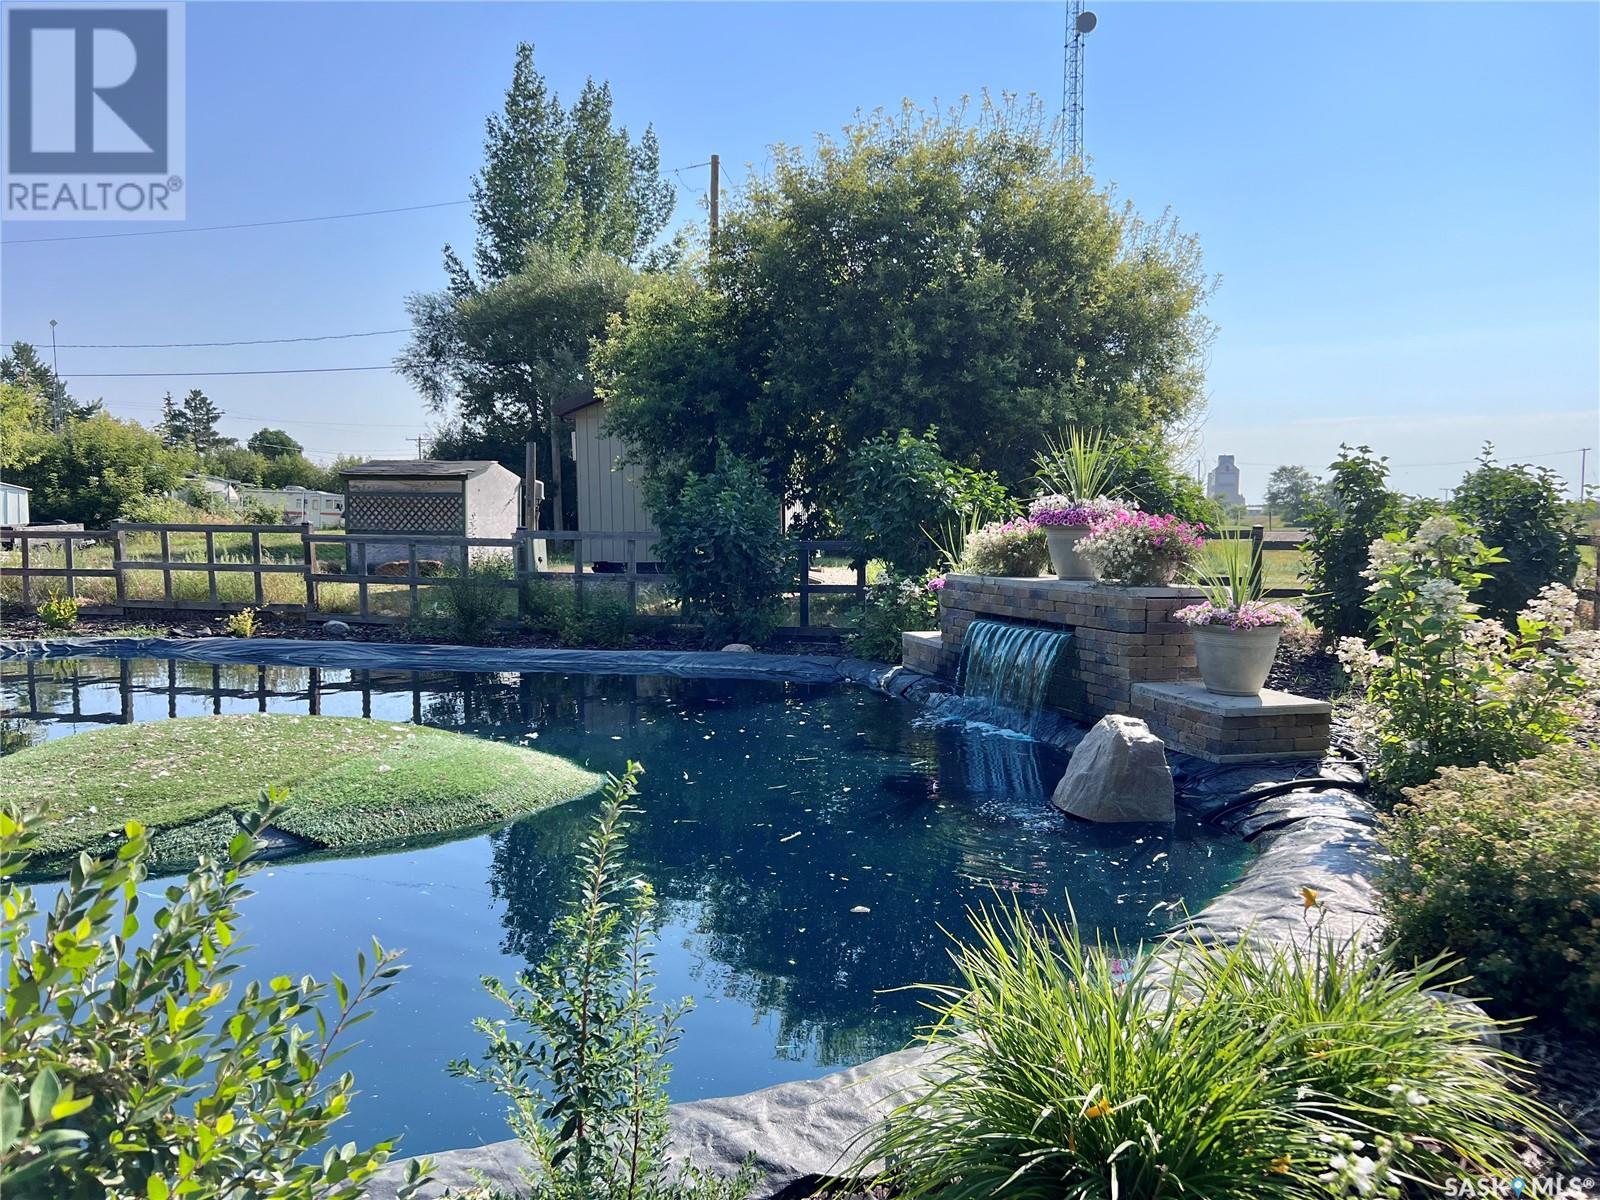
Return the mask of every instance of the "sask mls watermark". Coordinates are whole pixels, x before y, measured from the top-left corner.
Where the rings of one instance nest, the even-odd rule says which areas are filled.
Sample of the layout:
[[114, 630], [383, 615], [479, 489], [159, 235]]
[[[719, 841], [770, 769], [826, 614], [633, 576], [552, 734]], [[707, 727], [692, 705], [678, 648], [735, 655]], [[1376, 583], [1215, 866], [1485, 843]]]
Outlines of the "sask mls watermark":
[[110, 5], [6, 3], [3, 8], [4, 216], [11, 219], [182, 220], [185, 215], [184, 11], [182, 3], [134, 3]]

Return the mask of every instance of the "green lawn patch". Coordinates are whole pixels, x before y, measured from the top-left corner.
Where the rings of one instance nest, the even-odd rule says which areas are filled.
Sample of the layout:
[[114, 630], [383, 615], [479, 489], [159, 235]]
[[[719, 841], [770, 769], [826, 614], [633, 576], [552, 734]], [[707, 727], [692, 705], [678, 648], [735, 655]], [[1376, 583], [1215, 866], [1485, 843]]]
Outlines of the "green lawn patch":
[[37, 859], [47, 869], [84, 850], [101, 855], [116, 846], [128, 820], [138, 820], [153, 832], [154, 869], [186, 869], [203, 852], [221, 852], [237, 828], [233, 814], [254, 807], [263, 788], [285, 787], [288, 799], [273, 826], [294, 849], [357, 850], [511, 819], [597, 790], [602, 778], [551, 755], [446, 731], [375, 720], [262, 714], [190, 718], [92, 730], [8, 755], [0, 766], [0, 800], [43, 808]]

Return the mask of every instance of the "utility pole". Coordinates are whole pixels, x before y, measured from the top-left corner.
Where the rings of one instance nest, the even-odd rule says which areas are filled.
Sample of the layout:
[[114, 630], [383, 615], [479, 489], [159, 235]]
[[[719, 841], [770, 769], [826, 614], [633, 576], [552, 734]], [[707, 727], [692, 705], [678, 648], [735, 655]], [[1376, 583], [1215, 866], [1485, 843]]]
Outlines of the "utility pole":
[[1580, 468], [1576, 498], [1577, 502], [1582, 504], [1586, 497], [1586, 483], [1587, 479], [1586, 470], [1587, 455], [1590, 448], [1580, 448]]
[[408, 440], [414, 441], [417, 445], [417, 459], [421, 460], [425, 457], [423, 445], [425, 440], [425, 435], [420, 435], [416, 437]]
[[710, 240], [714, 249], [719, 230], [720, 155], [714, 153], [710, 156], [709, 218]]

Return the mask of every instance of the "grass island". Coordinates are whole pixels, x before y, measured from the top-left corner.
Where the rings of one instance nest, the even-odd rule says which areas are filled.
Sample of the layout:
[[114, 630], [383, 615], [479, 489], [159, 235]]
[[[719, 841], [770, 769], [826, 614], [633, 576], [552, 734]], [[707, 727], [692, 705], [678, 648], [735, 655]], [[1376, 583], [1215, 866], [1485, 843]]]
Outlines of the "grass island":
[[152, 831], [153, 871], [185, 870], [204, 852], [221, 853], [237, 828], [234, 813], [253, 807], [266, 787], [284, 788], [287, 797], [272, 828], [287, 849], [356, 851], [416, 837], [441, 834], [514, 818], [594, 792], [602, 778], [552, 755], [448, 731], [365, 719], [258, 714], [186, 718], [142, 725], [107, 727], [33, 747], [8, 757], [0, 789], [0, 801], [31, 807], [48, 803], [51, 819], [41, 831], [35, 864], [48, 872], [82, 850], [101, 854], [120, 841], [125, 823], [136, 819]]

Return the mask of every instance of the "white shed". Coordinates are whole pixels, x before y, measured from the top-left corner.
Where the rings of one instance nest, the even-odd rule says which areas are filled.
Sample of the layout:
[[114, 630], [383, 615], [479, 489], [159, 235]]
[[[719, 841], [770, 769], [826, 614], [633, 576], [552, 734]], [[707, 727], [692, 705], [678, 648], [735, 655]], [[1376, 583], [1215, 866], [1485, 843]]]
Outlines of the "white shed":
[[[639, 468], [617, 465], [626, 448], [622, 441], [603, 429], [604, 403], [589, 393], [558, 409], [558, 415], [570, 418], [574, 423], [573, 446], [577, 518], [579, 531], [658, 532], [642, 500]], [[591, 562], [625, 568], [628, 547], [623, 539], [604, 539], [585, 543], [585, 557]], [[654, 562], [654, 546], [641, 541], [634, 547], [639, 563]]]
[[[495, 461], [375, 460], [340, 471], [344, 484], [345, 525], [348, 533], [422, 534], [510, 539], [516, 534], [521, 510], [521, 478]], [[409, 552], [406, 542], [363, 542], [368, 570], [385, 562], [406, 560]], [[446, 543], [422, 543], [417, 546], [418, 558], [459, 564], [459, 550]], [[511, 555], [511, 548], [474, 548], [471, 559]], [[361, 561], [355, 543], [351, 544], [351, 568]]]
[[23, 486], [0, 481], [0, 526], [24, 526], [30, 524], [30, 489]]

